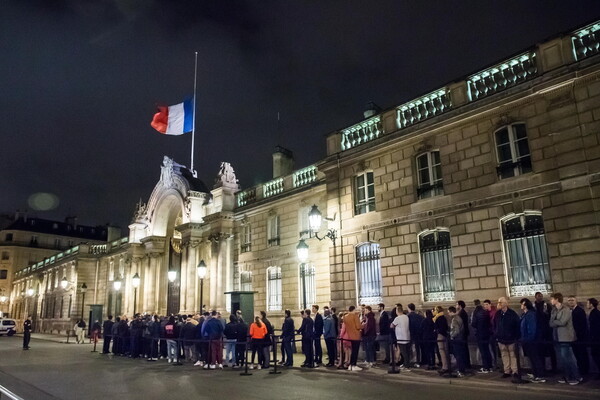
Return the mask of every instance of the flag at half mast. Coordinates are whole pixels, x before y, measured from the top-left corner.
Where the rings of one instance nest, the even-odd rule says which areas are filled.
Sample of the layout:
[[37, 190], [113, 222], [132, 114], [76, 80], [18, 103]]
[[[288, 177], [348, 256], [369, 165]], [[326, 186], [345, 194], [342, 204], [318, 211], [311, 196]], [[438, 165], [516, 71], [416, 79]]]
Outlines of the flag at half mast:
[[193, 129], [194, 105], [193, 98], [187, 98], [184, 102], [170, 106], [159, 106], [158, 111], [154, 116], [150, 125], [159, 132], [168, 135], [181, 135], [192, 131]]

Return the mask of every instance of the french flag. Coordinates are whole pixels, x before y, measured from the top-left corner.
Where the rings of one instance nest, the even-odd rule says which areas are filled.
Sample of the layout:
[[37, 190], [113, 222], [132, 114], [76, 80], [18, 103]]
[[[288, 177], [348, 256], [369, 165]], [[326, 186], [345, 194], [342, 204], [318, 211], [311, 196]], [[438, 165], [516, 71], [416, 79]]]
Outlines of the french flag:
[[188, 98], [184, 102], [170, 106], [158, 106], [158, 112], [154, 115], [151, 126], [162, 134], [171, 135], [181, 135], [193, 131], [193, 117], [194, 113], [193, 106], [193, 98]]

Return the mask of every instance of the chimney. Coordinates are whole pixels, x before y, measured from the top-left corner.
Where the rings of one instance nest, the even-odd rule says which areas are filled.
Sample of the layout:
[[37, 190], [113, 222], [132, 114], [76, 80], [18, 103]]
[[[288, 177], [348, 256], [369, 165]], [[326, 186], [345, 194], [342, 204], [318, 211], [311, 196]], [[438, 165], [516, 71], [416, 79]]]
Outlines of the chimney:
[[290, 174], [293, 170], [294, 166], [293, 152], [289, 150], [278, 145], [275, 149], [275, 151], [272, 156], [273, 158], [273, 178], [276, 178]]
[[368, 102], [365, 108], [365, 110], [363, 114], [365, 119], [369, 118], [381, 112], [381, 108], [373, 102], [371, 101], [372, 102]]

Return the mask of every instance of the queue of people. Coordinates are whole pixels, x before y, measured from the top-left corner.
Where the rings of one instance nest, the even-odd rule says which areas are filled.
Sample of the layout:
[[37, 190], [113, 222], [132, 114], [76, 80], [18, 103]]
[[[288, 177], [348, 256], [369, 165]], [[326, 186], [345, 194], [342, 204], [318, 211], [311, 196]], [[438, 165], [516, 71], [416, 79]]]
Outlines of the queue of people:
[[[383, 304], [379, 304], [376, 311], [370, 306], [351, 307], [339, 314], [334, 307], [324, 306], [322, 315], [318, 304], [301, 312], [301, 323], [297, 330], [290, 310], [285, 310], [279, 338], [273, 342], [274, 328], [263, 310], [248, 326], [239, 311], [232, 313], [227, 323], [217, 311], [167, 317], [135, 315], [130, 322], [127, 317], [108, 318], [103, 325], [103, 353], [108, 353], [112, 341], [112, 354], [134, 358], [145, 357], [149, 362], [164, 358], [169, 363], [185, 362], [207, 369], [238, 368], [244, 366], [247, 350], [251, 351], [248, 369], [265, 369], [271, 365], [271, 350], [274, 343], [281, 343], [281, 366], [293, 367], [296, 342], [300, 342], [304, 360], [301, 366], [307, 368], [323, 366], [354, 371], [391, 364], [403, 371], [418, 368], [437, 371], [441, 376], [450, 373], [452, 356], [456, 364], [455, 376], [461, 377], [473, 370], [470, 344], [476, 344], [480, 362], [475, 373], [488, 374], [499, 368], [501, 378], [510, 378], [515, 384], [524, 382], [520, 356], [522, 350], [531, 367], [531, 373], [526, 375], [528, 381], [539, 384], [546, 381], [546, 359], [549, 358], [553, 369], [559, 368], [563, 378], [558, 382], [573, 385], [579, 384], [590, 371], [588, 347], [596, 368], [600, 368], [600, 312], [597, 299], [591, 298], [587, 301], [588, 314], [578, 303], [575, 297], [569, 296], [566, 301], [560, 293], [551, 294], [549, 303], [545, 302], [542, 293], [537, 293], [534, 300], [520, 299], [520, 315], [509, 306], [508, 298], [502, 297], [494, 304], [489, 300], [473, 300], [474, 309], [468, 314], [463, 300], [446, 309], [440, 305], [423, 312], [416, 310], [415, 304], [397, 304], [388, 312]], [[327, 363], [323, 364], [322, 340], [327, 350]], [[362, 345], [364, 360], [359, 366], [358, 358]]]

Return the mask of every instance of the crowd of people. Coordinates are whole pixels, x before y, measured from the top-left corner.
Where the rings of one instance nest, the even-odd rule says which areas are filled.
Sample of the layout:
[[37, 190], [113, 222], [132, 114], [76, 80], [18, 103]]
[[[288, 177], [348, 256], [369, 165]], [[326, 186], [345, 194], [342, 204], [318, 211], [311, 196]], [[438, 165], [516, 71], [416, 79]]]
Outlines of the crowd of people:
[[[132, 358], [145, 357], [149, 362], [164, 358], [169, 363], [189, 363], [206, 369], [239, 368], [245, 365], [251, 369], [270, 368], [272, 345], [281, 346], [280, 366], [293, 367], [296, 342], [300, 342], [304, 360], [301, 366], [308, 369], [322, 366], [357, 371], [382, 365], [391, 365], [405, 371], [414, 368], [437, 370], [440, 375], [450, 374], [453, 356], [456, 365], [454, 375], [461, 378], [470, 371], [487, 375], [499, 368], [502, 378], [510, 378], [515, 384], [524, 382], [520, 355], [522, 349], [532, 368], [527, 380], [536, 383], [546, 382], [546, 358], [550, 359], [551, 368], [564, 376], [558, 382], [573, 385], [579, 384], [590, 371], [588, 348], [595, 365], [600, 370], [600, 312], [597, 299], [587, 299], [588, 314], [578, 303], [574, 296], [568, 296], [565, 304], [561, 293], [553, 293], [548, 304], [538, 291], [533, 301], [527, 298], [520, 299], [520, 315], [510, 307], [507, 298], [501, 297], [495, 305], [489, 300], [474, 300], [472, 313], [468, 313], [463, 300], [447, 308], [437, 306], [430, 310], [418, 311], [414, 304], [397, 304], [388, 312], [382, 303], [375, 310], [369, 305], [353, 306], [339, 313], [334, 307], [323, 306], [322, 315], [318, 304], [301, 312], [301, 324], [297, 329], [290, 310], [285, 310], [281, 330], [276, 330], [263, 311], [247, 325], [239, 310], [229, 316], [228, 322], [216, 311], [199, 314], [164, 317], [136, 314], [130, 322], [126, 317], [108, 318], [102, 325], [103, 352]], [[327, 364], [323, 364], [323, 340], [327, 351]], [[359, 366], [358, 359], [362, 345], [364, 360]], [[479, 359], [477, 370], [470, 364], [473, 359]], [[475, 346], [480, 357], [470, 357]], [[93, 330], [98, 331], [101, 327], [96, 323]]]

